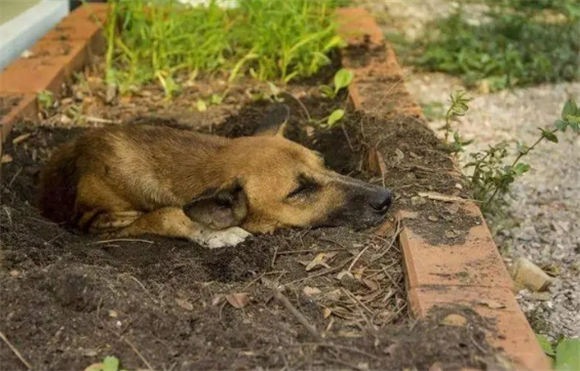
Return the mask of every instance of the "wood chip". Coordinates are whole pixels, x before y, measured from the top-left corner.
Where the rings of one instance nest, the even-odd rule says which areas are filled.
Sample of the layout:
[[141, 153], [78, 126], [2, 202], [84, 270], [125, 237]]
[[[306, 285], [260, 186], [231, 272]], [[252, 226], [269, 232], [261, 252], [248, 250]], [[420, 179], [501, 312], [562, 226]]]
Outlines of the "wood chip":
[[419, 192], [418, 195], [425, 198], [438, 201], [447, 202], [466, 202], [469, 201], [458, 196], [446, 195], [436, 192]]
[[317, 296], [317, 295], [321, 294], [321, 290], [315, 287], [305, 286], [302, 291], [303, 291], [304, 294], [309, 297]]
[[456, 314], [449, 314], [440, 321], [439, 323], [443, 325], [449, 326], [464, 327], [467, 323], [467, 319], [463, 316]]
[[332, 258], [338, 254], [338, 252], [329, 252], [327, 253], [321, 253], [317, 254], [315, 258], [307, 264], [306, 269], [306, 271], [310, 271], [319, 266], [323, 266], [327, 268], [331, 268], [326, 263]]
[[192, 304], [188, 300], [181, 298], [176, 298], [175, 300], [179, 307], [180, 307], [188, 311], [193, 311], [194, 308]]
[[249, 298], [248, 293], [234, 293], [226, 296], [226, 299], [230, 305], [231, 305], [235, 308], [240, 309], [244, 307], [248, 304], [249, 300]]
[[13, 145], [16, 145], [28, 139], [32, 134], [33, 133], [27, 133], [29, 134], [24, 134], [17, 137], [12, 140]]
[[11, 155], [7, 154], [3, 154], [5, 155], [2, 155], [0, 163], [5, 164], [3, 163], [8, 163], [12, 162], [13, 159]]

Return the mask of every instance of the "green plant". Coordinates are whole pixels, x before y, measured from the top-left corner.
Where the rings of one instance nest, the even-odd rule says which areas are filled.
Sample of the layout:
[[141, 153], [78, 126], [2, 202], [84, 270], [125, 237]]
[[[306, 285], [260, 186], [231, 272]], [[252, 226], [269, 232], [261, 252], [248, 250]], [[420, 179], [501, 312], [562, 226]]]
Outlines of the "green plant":
[[[469, 109], [468, 104], [471, 100], [471, 98], [468, 98], [464, 91], [459, 91], [450, 95], [450, 106], [445, 115], [445, 124], [439, 129], [444, 131], [444, 137], [445, 143], [449, 144], [449, 136], [452, 132], [452, 123], [457, 121], [459, 117], [463, 117]], [[458, 143], [459, 134], [456, 134], [456, 143]], [[467, 143], [467, 141], [464, 146], [472, 143], [471, 142]]]
[[37, 99], [39, 107], [42, 111], [47, 111], [53, 107], [54, 103], [54, 95], [51, 91], [44, 90], [40, 91], [39, 91], [37, 95]]
[[142, 84], [157, 80], [169, 97], [177, 92], [184, 74], [214, 75], [219, 74], [232, 81], [238, 77], [249, 75], [261, 80], [280, 80], [285, 83], [297, 78], [311, 76], [330, 63], [330, 53], [345, 43], [336, 33], [336, 25], [331, 14], [337, 4], [336, 0], [309, 1], [305, 0], [283, 1], [255, 0], [240, 0], [236, 9], [222, 9], [215, 0], [204, 6], [189, 6], [173, 0], [147, 2], [131, 0], [120, 0], [111, 4], [106, 30], [107, 44], [106, 64], [107, 82], [119, 86], [122, 93]]
[[536, 335], [537, 339], [546, 355], [552, 360], [553, 366], [556, 371], [575, 371], [580, 370], [580, 339], [571, 339], [562, 337], [554, 343], [550, 342], [544, 335]]
[[505, 0], [498, 2], [484, 2], [491, 8], [478, 24], [466, 20], [466, 11], [462, 6], [453, 14], [436, 22], [417, 42], [409, 43], [399, 41], [398, 46], [400, 51], [410, 63], [429, 71], [438, 71], [461, 77], [468, 88], [479, 86], [492, 91], [514, 86], [522, 86], [547, 82], [572, 81], [580, 79], [580, 63], [578, 57], [580, 50], [580, 29], [577, 24], [580, 19], [580, 3], [574, 0], [531, 1], [527, 0]]
[[342, 109], [335, 109], [327, 118], [327, 127], [331, 127], [339, 121], [344, 117], [345, 111]]
[[85, 369], [85, 371], [126, 371], [126, 370], [120, 367], [120, 363], [119, 359], [113, 356], [108, 356], [106, 357], [105, 357], [102, 363], [97, 363], [90, 366]]
[[472, 160], [464, 166], [473, 169], [472, 174], [468, 177], [472, 187], [474, 199], [480, 201], [482, 212], [486, 214], [499, 209], [505, 201], [503, 196], [508, 193], [513, 182], [520, 176], [529, 171], [530, 165], [521, 161], [526, 156], [538, 146], [542, 141], [546, 140], [554, 143], [558, 143], [557, 131], [565, 132], [569, 128], [575, 132], [580, 132], [580, 110], [575, 102], [570, 100], [563, 107], [560, 119], [556, 120], [553, 127], [539, 128], [541, 134], [530, 147], [524, 143], [517, 143], [517, 150], [515, 158], [511, 163], [505, 164], [506, 159], [510, 156], [509, 144], [504, 142], [491, 146], [486, 150], [469, 154]]
[[327, 86], [329, 85], [324, 85], [320, 86], [320, 88], [322, 95], [328, 98], [333, 99], [337, 96], [338, 92], [344, 88], [348, 87], [354, 78], [354, 74], [350, 71], [343, 68], [335, 73], [333, 83], [333, 87]]

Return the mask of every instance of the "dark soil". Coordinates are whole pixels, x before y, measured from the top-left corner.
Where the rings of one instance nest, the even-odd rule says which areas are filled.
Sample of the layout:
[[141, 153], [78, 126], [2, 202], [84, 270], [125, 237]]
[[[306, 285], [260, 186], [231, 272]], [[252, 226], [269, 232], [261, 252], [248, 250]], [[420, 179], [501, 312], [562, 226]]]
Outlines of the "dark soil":
[[[493, 331], [493, 325], [462, 308], [439, 309], [420, 322], [409, 322], [400, 253], [393, 229], [381, 235], [344, 228], [281, 231], [272, 235], [254, 237], [238, 247], [210, 250], [185, 241], [148, 236], [139, 239], [99, 241], [62, 228], [42, 218], [34, 205], [38, 172], [55, 147], [92, 126], [128, 120], [183, 127], [232, 137], [253, 134], [273, 102], [249, 99], [246, 93], [254, 88], [241, 86], [229, 91], [225, 110], [213, 105], [207, 112], [197, 112], [190, 106], [198, 96], [207, 96], [208, 92], [191, 92], [172, 106], [150, 87], [128, 99], [119, 96], [107, 104], [102, 83], [89, 76], [70, 89], [70, 95], [58, 102], [55, 113], [40, 127], [19, 126], [5, 144], [12, 161], [2, 165], [1, 254], [1, 331], [35, 369], [79, 370], [110, 355], [116, 355], [128, 369], [149, 367], [168, 370], [249, 369], [385, 369], [422, 369], [499, 368], [494, 351], [485, 340], [484, 331]], [[333, 101], [320, 98], [311, 80], [287, 88], [294, 98], [283, 92], [279, 97], [291, 108], [286, 136], [324, 154], [330, 167], [342, 173], [387, 186], [396, 192], [395, 209], [425, 209], [440, 219], [432, 227], [419, 230], [422, 236], [445, 243], [459, 241], [467, 225], [477, 222], [432, 201], [418, 197], [419, 192], [429, 191], [466, 196], [465, 188], [459, 189], [447, 151], [418, 119], [401, 117], [373, 118], [353, 112], [332, 129], [307, 124], [307, 118], [321, 120], [346, 101], [343, 94]], [[296, 317], [273, 297], [274, 290], [280, 290], [325, 340], [323, 344], [300, 324]], [[0, 357], [4, 369], [27, 369], [6, 344], [0, 342]], [[453, 311], [468, 320], [460, 326], [444, 325], [442, 319]], [[323, 263], [305, 270], [316, 257]], [[459, 231], [453, 236], [444, 234], [449, 229]]]

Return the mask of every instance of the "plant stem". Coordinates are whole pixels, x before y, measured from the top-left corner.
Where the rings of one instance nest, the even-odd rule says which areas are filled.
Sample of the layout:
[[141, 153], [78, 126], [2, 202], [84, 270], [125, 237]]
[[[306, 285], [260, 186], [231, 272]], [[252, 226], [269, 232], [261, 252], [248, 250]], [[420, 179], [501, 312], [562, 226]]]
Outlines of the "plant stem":
[[[519, 161], [522, 157], [526, 155], [536, 147], [545, 137], [546, 136], [542, 135], [531, 145], [525, 152], [520, 152], [519, 154], [513, 162], [509, 168], [513, 168]], [[489, 199], [482, 205], [482, 209], [488, 206], [493, 200], [497, 194], [500, 188], [496, 187], [493, 193]], [[549, 132], [552, 134], [556, 133], [559, 129], [553, 129], [553, 130]]]

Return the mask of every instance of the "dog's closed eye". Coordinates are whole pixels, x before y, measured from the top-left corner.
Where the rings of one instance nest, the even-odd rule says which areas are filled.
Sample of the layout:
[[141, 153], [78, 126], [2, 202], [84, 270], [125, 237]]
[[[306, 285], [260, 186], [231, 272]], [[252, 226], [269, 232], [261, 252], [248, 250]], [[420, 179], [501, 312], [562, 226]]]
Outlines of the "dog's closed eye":
[[287, 195], [287, 198], [290, 199], [295, 198], [299, 196], [304, 196], [313, 193], [319, 189], [320, 185], [314, 180], [304, 175], [300, 175], [298, 179], [298, 186]]

